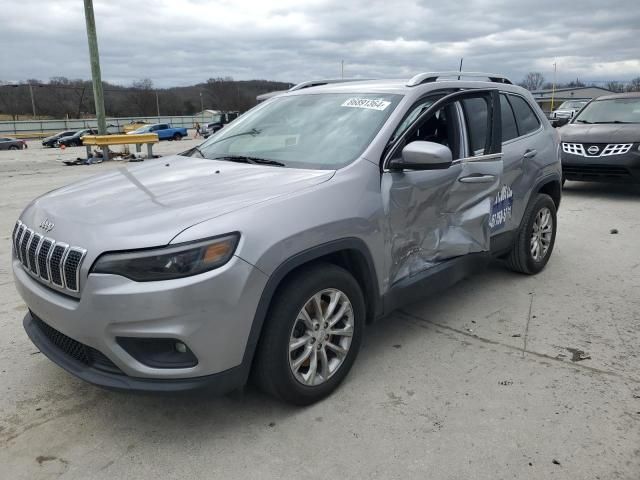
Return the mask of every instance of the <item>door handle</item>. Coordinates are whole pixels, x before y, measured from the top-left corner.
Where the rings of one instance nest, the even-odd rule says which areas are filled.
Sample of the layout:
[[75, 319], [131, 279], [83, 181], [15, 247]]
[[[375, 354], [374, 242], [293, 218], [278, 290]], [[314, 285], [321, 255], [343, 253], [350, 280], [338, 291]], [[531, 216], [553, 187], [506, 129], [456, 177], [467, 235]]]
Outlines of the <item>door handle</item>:
[[537, 150], [533, 149], [529, 149], [524, 152], [523, 157], [528, 159], [531, 158], [535, 157], [537, 153]]
[[459, 182], [466, 183], [491, 183], [495, 181], [495, 176], [493, 175], [473, 175], [471, 176], [463, 177], [459, 179]]

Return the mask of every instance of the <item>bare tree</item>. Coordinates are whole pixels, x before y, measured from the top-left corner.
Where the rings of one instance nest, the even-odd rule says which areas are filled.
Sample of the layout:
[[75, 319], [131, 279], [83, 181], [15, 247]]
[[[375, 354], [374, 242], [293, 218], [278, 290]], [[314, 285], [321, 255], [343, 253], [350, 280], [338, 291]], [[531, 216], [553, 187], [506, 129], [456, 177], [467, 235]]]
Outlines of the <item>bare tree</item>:
[[575, 79], [577, 80], [571, 81], [569, 82], [564, 85], [565, 88], [575, 88], [584, 87], [587, 85], [578, 78]]
[[538, 72], [529, 72], [520, 84], [520, 85], [528, 90], [532, 91], [541, 89], [545, 82], [545, 79], [542, 73]]
[[640, 77], [635, 77], [637, 78], [632, 79], [627, 85], [625, 90], [628, 92], [640, 92]]
[[613, 92], [620, 93], [624, 91], [624, 86], [621, 82], [615, 81], [610, 81], [605, 84], [605, 88]]
[[129, 96], [130, 100], [141, 115], [155, 115], [155, 92], [153, 88], [153, 83], [151, 79], [145, 78], [134, 82], [133, 81]]

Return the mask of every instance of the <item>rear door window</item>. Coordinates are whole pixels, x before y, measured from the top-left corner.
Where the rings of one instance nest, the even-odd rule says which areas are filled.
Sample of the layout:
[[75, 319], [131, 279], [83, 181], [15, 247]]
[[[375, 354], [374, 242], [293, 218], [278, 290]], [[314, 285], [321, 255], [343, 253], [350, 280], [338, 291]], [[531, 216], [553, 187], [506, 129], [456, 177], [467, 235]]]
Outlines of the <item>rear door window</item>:
[[517, 137], [518, 137], [518, 132], [515, 117], [511, 106], [505, 94], [500, 94], [501, 115], [502, 127], [502, 142], [506, 142]]
[[509, 95], [509, 100], [514, 111], [519, 133], [520, 136], [525, 135], [534, 131], [540, 127], [540, 121], [528, 103], [521, 97], [513, 95]]
[[469, 143], [471, 151], [471, 155], [483, 155], [487, 139], [488, 125], [488, 106], [486, 102], [483, 98], [468, 98], [461, 101], [466, 121], [467, 132], [469, 137]]

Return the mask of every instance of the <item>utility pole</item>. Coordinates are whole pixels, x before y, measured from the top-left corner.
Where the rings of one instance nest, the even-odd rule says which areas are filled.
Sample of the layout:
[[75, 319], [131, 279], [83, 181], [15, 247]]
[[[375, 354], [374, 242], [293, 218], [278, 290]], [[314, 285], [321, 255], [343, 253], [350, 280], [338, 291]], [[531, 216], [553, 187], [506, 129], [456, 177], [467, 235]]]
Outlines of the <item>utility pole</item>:
[[344, 79], [344, 60], [341, 60], [341, 79]]
[[551, 105], [551, 112], [553, 112], [554, 108], [555, 90], [556, 86], [557, 66], [557, 62], [554, 62], [553, 67], [554, 65], [554, 76], [552, 88]]
[[92, 0], [84, 0], [85, 17], [88, 40], [91, 67], [93, 88], [98, 130], [100, 135], [105, 135], [107, 132], [104, 103], [103, 89], [102, 85], [97, 38], [94, 13]]
[[156, 89], [155, 93], [156, 97], [156, 102], [157, 112], [158, 120], [160, 116], [159, 99], [158, 92]]
[[36, 111], [34, 97], [32, 85], [33, 84], [29, 83], [29, 88], [31, 100], [32, 108], [33, 118], [36, 119]]
[[[463, 58], [462, 56], [460, 59], [459, 68], [459, 72], [462, 72]], [[460, 80], [460, 78], [462, 77], [458, 76], [458, 80]]]

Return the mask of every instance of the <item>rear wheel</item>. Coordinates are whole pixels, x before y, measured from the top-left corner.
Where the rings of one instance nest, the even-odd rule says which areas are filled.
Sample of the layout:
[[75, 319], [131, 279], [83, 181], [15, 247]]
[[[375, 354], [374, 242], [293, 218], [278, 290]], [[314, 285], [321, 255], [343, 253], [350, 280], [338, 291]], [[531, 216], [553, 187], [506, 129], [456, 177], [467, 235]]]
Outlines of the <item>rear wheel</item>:
[[331, 264], [319, 264], [295, 274], [280, 288], [268, 315], [259, 347], [254, 372], [256, 379], [263, 390], [288, 402], [300, 405], [307, 405], [322, 399], [336, 389], [348, 373], [358, 353], [364, 328], [365, 314], [364, 298], [357, 282], [346, 270]]
[[515, 271], [528, 274], [535, 274], [541, 271], [546, 265], [552, 253], [555, 242], [557, 221], [555, 204], [549, 195], [539, 193], [528, 205], [515, 238], [513, 247], [507, 258], [507, 264], [509, 268]]
[[182, 139], [182, 137], [179, 133], [175, 133], [172, 138], [173, 138], [174, 141], [178, 141]]

